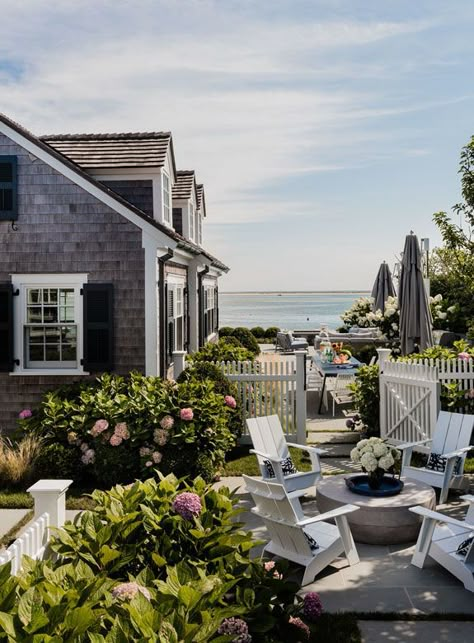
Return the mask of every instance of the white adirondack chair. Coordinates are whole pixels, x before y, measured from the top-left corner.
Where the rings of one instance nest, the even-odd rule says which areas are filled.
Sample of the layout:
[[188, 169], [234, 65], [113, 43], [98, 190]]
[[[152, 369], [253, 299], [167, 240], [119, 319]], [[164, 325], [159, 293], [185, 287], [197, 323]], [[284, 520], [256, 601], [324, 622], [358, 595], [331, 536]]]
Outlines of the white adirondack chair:
[[[296, 496], [303, 495], [305, 490], [312, 486], [321, 478], [321, 468], [319, 457], [325, 451], [309, 446], [292, 443], [286, 441], [278, 415], [271, 415], [247, 419], [247, 425], [254, 447], [249, 453], [254, 453], [257, 457], [263, 479], [271, 479], [284, 485], [287, 492]], [[290, 457], [288, 447], [290, 446], [307, 451], [310, 455], [312, 470], [308, 472], [285, 473], [281, 464]], [[275, 476], [270, 476], [272, 468]]]
[[334, 378], [334, 386], [329, 391], [330, 396], [332, 397], [332, 415], [335, 416], [335, 410], [336, 404], [347, 404], [352, 402], [353, 394], [349, 387], [355, 380], [355, 376], [351, 374], [341, 373]]
[[[422, 507], [414, 507], [409, 510], [423, 516], [423, 521], [413, 557], [411, 563], [419, 568], [423, 568], [427, 555], [430, 556], [462, 582], [467, 590], [474, 592], [474, 495], [461, 496], [470, 503], [464, 520], [458, 520]], [[462, 552], [456, 551], [462, 546]]]
[[[301, 565], [305, 568], [302, 585], [312, 582], [315, 576], [344, 552], [350, 566], [356, 564], [360, 561], [347, 519], [347, 514], [357, 510], [357, 506], [347, 505], [314, 517], [300, 517], [285, 490], [284, 486], [278, 483], [253, 478], [243, 475], [245, 484], [255, 503], [252, 513], [262, 519], [271, 539], [265, 546], [262, 555], [266, 552], [286, 559]], [[332, 524], [326, 521], [334, 519], [336, 524]]]
[[[441, 411], [439, 415], [432, 439], [396, 445], [403, 452], [401, 476], [412, 478], [441, 489], [440, 500], [441, 505], [446, 501], [450, 488], [465, 489], [469, 485], [468, 481], [463, 475], [464, 462], [468, 451], [474, 447], [470, 446], [471, 435], [474, 427], [474, 415], [466, 415]], [[441, 459], [437, 464], [439, 470], [430, 469], [429, 461], [425, 467], [417, 468], [410, 465], [413, 449], [417, 446], [426, 444], [431, 441], [430, 458], [436, 460], [439, 455]]]

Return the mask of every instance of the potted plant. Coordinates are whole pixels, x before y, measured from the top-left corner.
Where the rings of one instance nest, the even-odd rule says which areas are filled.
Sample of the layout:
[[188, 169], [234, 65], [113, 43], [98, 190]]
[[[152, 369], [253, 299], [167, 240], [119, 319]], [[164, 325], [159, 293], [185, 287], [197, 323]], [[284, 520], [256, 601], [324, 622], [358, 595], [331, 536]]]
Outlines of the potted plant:
[[401, 452], [397, 449], [387, 444], [381, 438], [373, 437], [368, 439], [364, 439], [358, 442], [355, 448], [351, 450], [350, 456], [352, 461], [360, 464], [364, 472], [367, 473], [369, 486], [372, 490], [376, 490], [381, 487], [385, 473], [389, 472], [394, 473], [394, 468], [395, 462], [401, 458]]

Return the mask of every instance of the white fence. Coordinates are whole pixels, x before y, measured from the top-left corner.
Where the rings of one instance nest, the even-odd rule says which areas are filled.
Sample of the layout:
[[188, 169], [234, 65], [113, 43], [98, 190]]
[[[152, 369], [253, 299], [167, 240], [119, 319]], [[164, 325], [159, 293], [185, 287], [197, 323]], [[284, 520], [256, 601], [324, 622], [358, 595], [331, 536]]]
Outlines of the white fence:
[[28, 489], [34, 500], [34, 521], [28, 529], [11, 544], [4, 552], [0, 552], [0, 566], [11, 561], [11, 573], [15, 576], [21, 569], [23, 555], [39, 560], [43, 558], [49, 541], [50, 533], [50, 527], [61, 527], [65, 521], [65, 497], [66, 491], [73, 482], [70, 480], [41, 480]]
[[21, 561], [24, 554], [34, 559], [42, 559], [49, 539], [49, 532], [50, 518], [49, 514], [44, 513], [17, 539], [14, 542], [4, 553], [0, 553], [0, 566], [11, 561], [11, 574], [17, 575], [21, 568]]
[[[473, 360], [451, 359], [432, 359], [416, 360], [407, 361], [408, 364], [435, 367], [438, 373], [438, 378], [441, 386], [455, 382], [459, 390], [464, 391], [466, 395], [474, 389], [474, 364]], [[450, 410], [461, 412], [463, 411], [463, 405], [460, 405], [458, 410], [454, 407]]]
[[[279, 417], [288, 440], [306, 444], [306, 353], [302, 351], [295, 351], [296, 359], [281, 360], [277, 361], [237, 362], [223, 362], [218, 364], [228, 379], [237, 385], [241, 404], [246, 418], [277, 414]], [[244, 426], [244, 442], [249, 440]]]
[[381, 365], [380, 382], [380, 423], [381, 437], [397, 443], [402, 442], [423, 440], [431, 437], [431, 431], [435, 425], [440, 406], [440, 387], [437, 368], [430, 365], [396, 362], [386, 362]]

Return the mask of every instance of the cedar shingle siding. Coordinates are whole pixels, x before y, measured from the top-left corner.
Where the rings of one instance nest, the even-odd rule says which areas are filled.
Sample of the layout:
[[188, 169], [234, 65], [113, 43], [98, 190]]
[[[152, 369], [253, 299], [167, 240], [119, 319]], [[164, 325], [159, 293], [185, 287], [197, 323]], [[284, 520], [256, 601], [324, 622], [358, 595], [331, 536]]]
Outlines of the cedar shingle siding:
[[121, 196], [147, 214], [153, 217], [153, 186], [151, 180], [101, 180], [102, 183], [113, 190]]
[[[0, 134], [0, 155], [13, 155], [18, 157], [18, 231], [13, 231], [9, 222], [0, 220], [0, 283], [10, 281], [12, 273], [88, 273], [88, 283], [114, 283], [115, 372], [124, 374], [134, 369], [144, 372], [145, 367], [144, 298], [144, 252], [142, 248], [140, 229], [47, 165], [29, 154], [6, 137]], [[11, 376], [7, 373], [0, 373], [0, 429], [9, 431], [15, 427], [18, 411], [37, 404], [43, 392], [85, 377], [63, 376]]]

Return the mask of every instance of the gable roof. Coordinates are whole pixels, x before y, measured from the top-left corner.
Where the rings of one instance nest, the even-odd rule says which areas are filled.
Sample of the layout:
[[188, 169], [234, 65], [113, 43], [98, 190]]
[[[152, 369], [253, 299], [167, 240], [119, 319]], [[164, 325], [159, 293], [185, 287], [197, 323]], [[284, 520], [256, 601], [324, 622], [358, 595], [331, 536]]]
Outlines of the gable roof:
[[204, 188], [203, 184], [198, 184], [196, 185], [197, 197], [197, 206], [203, 216], [206, 217], [206, 208], [205, 199]]
[[51, 146], [5, 115], [0, 112], [0, 123], [4, 123], [8, 127], [13, 130], [58, 161], [96, 189], [108, 196], [137, 216], [145, 222], [158, 230], [177, 242], [178, 247], [188, 251], [195, 255], [201, 254], [210, 260], [212, 265], [219, 269], [227, 272], [230, 269], [218, 259], [195, 244], [189, 241], [173, 230], [153, 219], [148, 215], [102, 183], [91, 176], [76, 163], [56, 150]]
[[198, 199], [196, 188], [195, 174], [194, 170], [178, 170], [177, 172], [176, 181], [173, 187], [172, 194], [173, 200], [179, 200], [181, 199], [188, 200], [192, 199], [193, 191], [196, 203], [197, 203]]
[[170, 151], [174, 175], [176, 179], [176, 170], [171, 132], [137, 132], [132, 133], [76, 134], [65, 134], [41, 136], [40, 139], [85, 169], [90, 170], [124, 168], [160, 168], [165, 165], [166, 155]]

